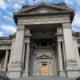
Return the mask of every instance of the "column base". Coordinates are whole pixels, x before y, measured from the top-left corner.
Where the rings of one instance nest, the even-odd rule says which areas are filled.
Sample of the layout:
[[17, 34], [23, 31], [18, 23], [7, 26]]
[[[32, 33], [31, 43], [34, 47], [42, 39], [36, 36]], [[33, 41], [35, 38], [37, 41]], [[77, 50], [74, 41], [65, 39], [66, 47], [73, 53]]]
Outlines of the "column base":
[[66, 77], [66, 72], [64, 71], [59, 71], [59, 76], [62, 77]]
[[7, 74], [9, 78], [20, 78], [21, 76], [21, 71], [22, 73], [21, 68], [22, 64], [19, 62], [12, 62], [10, 69], [9, 69]]
[[67, 70], [67, 73], [68, 77], [72, 78], [76, 78], [80, 76], [80, 70]]
[[66, 71], [60, 71], [59, 74], [60, 77], [65, 77], [72, 78], [76, 78], [80, 76], [80, 70], [68, 70]]
[[26, 71], [24, 71], [22, 77], [28, 77], [29, 75], [30, 74]]
[[7, 76], [10, 78], [20, 78], [21, 76], [21, 71], [8, 71]]

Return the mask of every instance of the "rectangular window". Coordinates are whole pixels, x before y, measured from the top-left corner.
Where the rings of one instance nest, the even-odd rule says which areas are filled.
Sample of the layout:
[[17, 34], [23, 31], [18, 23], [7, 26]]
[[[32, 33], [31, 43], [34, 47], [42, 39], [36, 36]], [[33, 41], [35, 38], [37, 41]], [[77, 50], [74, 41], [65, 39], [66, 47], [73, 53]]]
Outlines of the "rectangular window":
[[41, 46], [47, 46], [47, 42], [41, 42]]

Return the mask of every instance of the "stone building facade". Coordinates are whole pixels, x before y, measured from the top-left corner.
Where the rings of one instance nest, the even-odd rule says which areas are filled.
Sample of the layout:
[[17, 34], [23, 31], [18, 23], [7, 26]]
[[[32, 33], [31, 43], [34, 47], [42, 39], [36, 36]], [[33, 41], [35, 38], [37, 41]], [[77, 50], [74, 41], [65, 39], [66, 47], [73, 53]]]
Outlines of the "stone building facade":
[[0, 68], [5, 71], [7, 76], [10, 78], [17, 78], [33, 76], [55, 76], [66, 77], [70, 77], [74, 78], [80, 76], [80, 33], [76, 32], [73, 31], [72, 28], [71, 24], [73, 20], [74, 16], [74, 10], [67, 7], [66, 6], [64, 3], [55, 4], [51, 4], [41, 3], [41, 4], [33, 6], [29, 6], [25, 5], [17, 12], [14, 13], [14, 20], [17, 26], [17, 30], [15, 34], [8, 36], [10, 37], [0, 37]]

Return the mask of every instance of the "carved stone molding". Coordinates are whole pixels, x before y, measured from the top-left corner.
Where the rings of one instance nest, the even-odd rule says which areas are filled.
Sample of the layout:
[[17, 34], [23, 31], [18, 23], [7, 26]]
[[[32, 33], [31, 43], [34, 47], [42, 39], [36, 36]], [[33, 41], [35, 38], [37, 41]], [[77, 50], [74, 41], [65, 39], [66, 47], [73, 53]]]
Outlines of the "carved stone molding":
[[62, 28], [57, 28], [57, 32], [58, 34], [62, 34], [63, 32]]
[[0, 44], [11, 44], [11, 41], [9, 40], [2, 40], [1, 39]]
[[52, 59], [52, 57], [50, 56], [44, 55], [40, 55], [42, 56], [37, 56], [37, 59]]

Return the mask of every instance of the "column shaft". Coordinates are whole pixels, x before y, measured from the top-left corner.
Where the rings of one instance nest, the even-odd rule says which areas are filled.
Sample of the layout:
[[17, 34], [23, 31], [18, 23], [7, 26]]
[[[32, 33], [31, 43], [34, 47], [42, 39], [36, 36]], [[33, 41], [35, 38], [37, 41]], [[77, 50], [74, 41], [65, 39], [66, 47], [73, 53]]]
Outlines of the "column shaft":
[[8, 63], [8, 62], [9, 50], [6, 50], [5, 58], [4, 65], [4, 70], [6, 73], [6, 70], [8, 66], [7, 67]]
[[25, 69], [28, 73], [29, 66], [29, 62], [30, 52], [30, 47], [29, 43], [27, 43], [27, 47], [26, 56], [26, 62]]
[[25, 42], [24, 44], [23, 52], [22, 59], [22, 63], [23, 67], [22, 65], [22, 71], [24, 71], [25, 65]]
[[12, 39], [12, 43], [11, 48], [10, 57], [9, 61], [8, 72], [10, 71], [12, 59], [13, 57], [13, 53], [14, 49], [15, 41], [16, 40]]
[[59, 71], [62, 71], [63, 69], [62, 57], [61, 48], [61, 42], [58, 42], [58, 57], [59, 67]]
[[26, 54], [26, 55], [25, 67], [24, 76], [23, 74], [24, 77], [29, 76], [29, 63], [30, 51], [30, 45], [31, 44], [27, 43]]
[[64, 68], [65, 66], [66, 60], [66, 56], [65, 52], [64, 41], [62, 44], [63, 48], [63, 52], [64, 62]]

